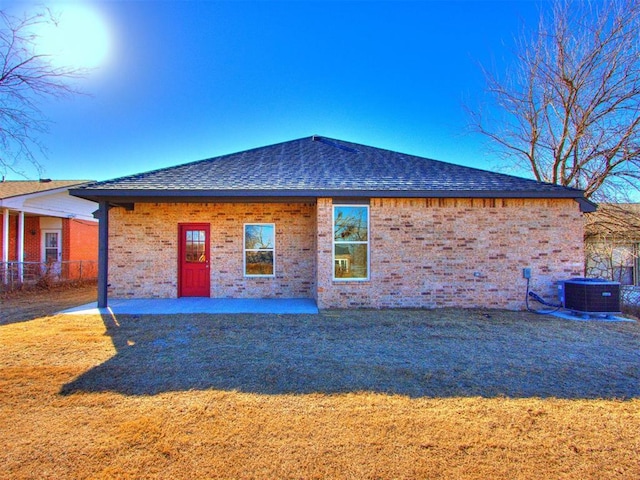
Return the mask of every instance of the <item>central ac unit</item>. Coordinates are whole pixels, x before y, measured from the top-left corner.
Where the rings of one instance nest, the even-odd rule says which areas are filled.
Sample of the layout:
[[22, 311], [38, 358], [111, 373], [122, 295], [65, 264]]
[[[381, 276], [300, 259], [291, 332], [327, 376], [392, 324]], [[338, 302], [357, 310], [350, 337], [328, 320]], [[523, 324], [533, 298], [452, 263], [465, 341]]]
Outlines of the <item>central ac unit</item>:
[[559, 293], [561, 302], [564, 308], [577, 312], [585, 314], [604, 314], [611, 315], [621, 313], [620, 304], [620, 283], [609, 281], [602, 279], [579, 278], [559, 282]]

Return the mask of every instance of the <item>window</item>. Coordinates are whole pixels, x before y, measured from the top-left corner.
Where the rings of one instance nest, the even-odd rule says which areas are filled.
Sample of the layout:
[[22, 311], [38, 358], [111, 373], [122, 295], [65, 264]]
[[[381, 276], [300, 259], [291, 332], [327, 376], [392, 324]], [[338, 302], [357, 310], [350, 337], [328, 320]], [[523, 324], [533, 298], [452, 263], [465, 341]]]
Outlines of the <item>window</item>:
[[638, 246], [631, 244], [625, 245], [615, 246], [612, 248], [611, 261], [611, 276], [613, 281], [619, 282], [623, 285], [634, 285], [634, 280], [635, 274], [634, 269], [637, 259], [636, 250]]
[[245, 276], [275, 276], [275, 228], [274, 224], [244, 224], [244, 268]]
[[199, 263], [206, 262], [206, 230], [186, 230], [186, 235], [184, 241], [184, 248], [185, 262], [190, 263]]
[[59, 232], [44, 232], [44, 259], [47, 264], [58, 262], [60, 259], [59, 250], [60, 252], [60, 236]]
[[612, 281], [618, 282], [622, 285], [634, 285], [633, 267], [613, 267], [612, 272]]
[[334, 250], [333, 254], [334, 280], [367, 280], [369, 276], [369, 207], [360, 205], [353, 206], [341, 205], [334, 206], [333, 215]]

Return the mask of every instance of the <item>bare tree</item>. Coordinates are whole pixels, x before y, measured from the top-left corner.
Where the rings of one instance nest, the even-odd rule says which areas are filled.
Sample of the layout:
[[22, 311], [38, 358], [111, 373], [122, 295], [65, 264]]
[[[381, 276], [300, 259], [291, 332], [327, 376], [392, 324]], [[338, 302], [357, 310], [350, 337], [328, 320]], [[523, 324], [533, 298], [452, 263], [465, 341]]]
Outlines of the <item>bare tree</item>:
[[515, 69], [502, 77], [486, 74], [491, 99], [495, 102], [497, 117], [485, 117], [479, 109], [472, 112], [474, 126], [493, 141], [495, 146], [520, 168], [525, 167], [539, 180], [584, 189], [586, 197], [598, 200], [620, 198], [620, 193], [640, 189], [640, 47], [640, 0], [609, 0], [601, 2], [554, 0], [549, 11], [542, 11], [537, 33], [523, 36], [516, 49]]
[[591, 277], [598, 277], [620, 282], [624, 284], [633, 284], [637, 272], [633, 273], [638, 257], [637, 245], [640, 240], [640, 204], [614, 204], [602, 203], [597, 211], [586, 215], [585, 230], [585, 242], [586, 274]]
[[602, 278], [621, 283], [623, 287], [620, 292], [622, 303], [627, 309], [637, 312], [640, 302], [640, 293], [637, 287], [630, 287], [639, 283], [639, 273], [638, 269], [639, 253], [638, 247], [640, 240], [640, 204], [635, 203], [627, 204], [616, 203], [614, 204], [602, 203], [596, 212], [586, 214], [585, 231], [585, 272], [588, 277], [595, 278]]
[[48, 131], [48, 121], [40, 108], [40, 103], [49, 98], [64, 97], [78, 92], [71, 82], [83, 74], [79, 69], [54, 66], [51, 56], [43, 53], [38, 48], [39, 38], [36, 32], [39, 25], [56, 21], [49, 11], [17, 17], [0, 10], [0, 169], [4, 173], [11, 171], [19, 173], [25, 163], [34, 167], [41, 173], [39, 158], [45, 153], [40, 136]]

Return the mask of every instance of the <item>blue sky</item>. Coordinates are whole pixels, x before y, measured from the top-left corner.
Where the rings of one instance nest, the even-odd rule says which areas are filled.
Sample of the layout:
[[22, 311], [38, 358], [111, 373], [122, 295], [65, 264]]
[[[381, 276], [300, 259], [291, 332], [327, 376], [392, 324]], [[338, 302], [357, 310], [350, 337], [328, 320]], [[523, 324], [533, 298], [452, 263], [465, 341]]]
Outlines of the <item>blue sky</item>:
[[[109, 59], [78, 84], [88, 95], [45, 103], [42, 108], [53, 124], [44, 141], [48, 149], [43, 176], [58, 179], [82, 178], [102, 180], [317, 134], [481, 168], [495, 169], [497, 162], [481, 136], [469, 132], [464, 104], [475, 105], [484, 101], [484, 80], [480, 65], [502, 73], [510, 61], [516, 37], [525, 25], [533, 29], [537, 22], [541, 2], [527, 1], [457, 1], [328, 2], [214, 1], [203, 2], [149, 1], [91, 2], [108, 25], [112, 41]], [[29, 3], [9, 3], [13, 11], [26, 10]]]

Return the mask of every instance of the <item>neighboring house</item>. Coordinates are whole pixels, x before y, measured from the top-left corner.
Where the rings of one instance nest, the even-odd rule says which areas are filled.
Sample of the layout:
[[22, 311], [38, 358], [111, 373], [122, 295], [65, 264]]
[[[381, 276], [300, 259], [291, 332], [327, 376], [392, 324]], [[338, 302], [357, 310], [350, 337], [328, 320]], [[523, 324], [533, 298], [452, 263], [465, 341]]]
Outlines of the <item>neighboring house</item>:
[[[88, 182], [77, 180], [41, 180], [39, 181], [0, 181], [0, 244], [2, 248], [0, 282], [14, 282], [21, 283], [28, 268], [40, 264], [48, 265], [52, 268], [59, 269], [66, 264], [65, 277], [74, 278], [82, 275], [80, 261], [97, 261], [98, 249], [98, 224], [92, 213], [98, 208], [96, 203], [69, 195], [69, 188], [78, 187]], [[39, 272], [43, 266], [38, 266]]]
[[640, 285], [640, 276], [638, 270], [638, 257], [640, 242], [640, 204], [632, 203], [623, 203], [619, 204], [601, 204], [597, 212], [586, 214], [585, 235], [586, 274], [590, 277], [602, 278], [619, 282], [623, 285]]
[[583, 275], [584, 261], [582, 212], [595, 210], [582, 191], [328, 138], [315, 136], [71, 189], [71, 194], [100, 203], [101, 251], [98, 290], [99, 306], [106, 306], [108, 297], [174, 297], [189, 296], [250, 298], [314, 298], [320, 308], [455, 307], [488, 307], [522, 309], [525, 296], [524, 266], [533, 269], [532, 285], [542, 294], [555, 295], [554, 281]]

